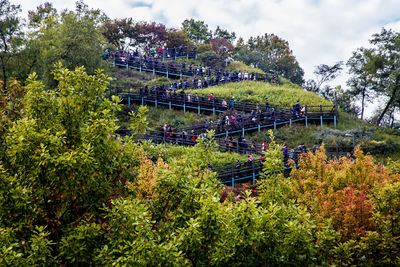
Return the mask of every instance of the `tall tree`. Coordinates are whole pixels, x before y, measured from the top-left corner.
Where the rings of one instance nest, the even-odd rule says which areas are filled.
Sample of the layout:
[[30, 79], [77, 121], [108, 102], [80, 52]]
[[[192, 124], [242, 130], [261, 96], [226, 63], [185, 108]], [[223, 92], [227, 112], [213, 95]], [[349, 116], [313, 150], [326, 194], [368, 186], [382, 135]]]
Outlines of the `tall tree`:
[[352, 53], [352, 57], [348, 60], [347, 65], [349, 68], [349, 72], [352, 76], [350, 78], [347, 83], [350, 88], [349, 92], [352, 96], [357, 97], [361, 96], [361, 119], [364, 120], [364, 113], [366, 101], [370, 101], [370, 96], [372, 88], [372, 84], [368, 80], [368, 73], [365, 68], [367, 62], [364, 54], [366, 51], [363, 47]]
[[7, 80], [10, 75], [10, 68], [9, 60], [15, 56], [21, 44], [23, 33], [21, 29], [21, 20], [18, 15], [21, 10], [20, 5], [16, 5], [12, 4], [7, 0], [0, 0], [0, 53], [1, 73], [1, 77], [3, 81], [3, 90], [5, 91], [7, 87]]
[[213, 38], [222, 38], [227, 40], [232, 43], [235, 41], [236, 37], [236, 36], [235, 32], [231, 32], [231, 34], [228, 30], [224, 29], [221, 29], [220, 26], [217, 26], [217, 27], [213, 34]]
[[387, 112], [397, 103], [400, 97], [400, 59], [399, 55], [400, 51], [400, 33], [390, 30], [382, 29], [381, 33], [373, 35], [370, 43], [375, 46], [370, 49], [362, 49], [365, 60], [362, 64], [362, 67], [368, 75], [368, 82], [374, 91], [386, 99], [384, 106], [376, 120], [376, 124], [379, 125]]
[[234, 47], [230, 41], [224, 38], [212, 38], [210, 42], [212, 46], [212, 50], [219, 56], [225, 58], [232, 54], [234, 51]]
[[138, 42], [143, 48], [148, 49], [149, 49], [165, 45], [166, 41], [167, 41], [168, 35], [167, 29], [165, 25], [160, 23], [158, 24], [154, 22], [150, 23], [144, 22], [142, 22], [138, 24], [140, 28], [140, 34], [138, 38]]
[[103, 35], [111, 45], [115, 47], [118, 50], [127, 50], [131, 47], [135, 46], [137, 44], [138, 38], [141, 32], [141, 27], [134, 22], [132, 18], [126, 18], [120, 19], [110, 20], [106, 21], [103, 26], [104, 30], [103, 31]]
[[308, 80], [304, 85], [304, 88], [308, 91], [314, 92], [326, 98], [326, 99], [333, 100], [333, 94], [334, 88], [326, 84], [326, 83], [331, 81], [335, 79], [340, 73], [342, 69], [343, 62], [339, 61], [331, 66], [324, 64], [318, 65], [314, 71], [314, 73], [316, 78]]
[[261, 69], [265, 71], [271, 71], [278, 72], [279, 74], [297, 84], [303, 84], [304, 80], [303, 81], [304, 72], [297, 61], [292, 51], [289, 47], [289, 43], [286, 41], [273, 34], [266, 34], [263, 36], [251, 37], [245, 45], [240, 38], [238, 42], [240, 46], [235, 57], [238, 60], [245, 62], [245, 63]]
[[[47, 85], [54, 85], [54, 80], [50, 72], [56, 62], [62, 62], [65, 67], [72, 68], [84, 66], [90, 74], [94, 73], [96, 69], [106, 67], [105, 63], [101, 58], [106, 42], [101, 31], [101, 26], [103, 23], [103, 16], [98, 10], [88, 9], [88, 7], [81, 2], [77, 2], [76, 11], [65, 11], [60, 14], [52, 12], [42, 17], [40, 22], [30, 23], [31, 27], [31, 37], [26, 48], [31, 50], [33, 55], [27, 64], [32, 66], [32, 70], [45, 80]], [[32, 14], [29, 18], [38, 18]]]
[[193, 19], [186, 19], [182, 24], [182, 30], [184, 30], [192, 41], [196, 41], [205, 43], [209, 43], [211, 38], [212, 38], [212, 32], [208, 29], [208, 25], [203, 22], [205, 21], [196, 21]]
[[187, 46], [193, 46], [193, 40], [192, 42], [186, 32], [182, 30], [170, 29], [168, 31], [168, 36], [166, 46], [169, 47], [179, 47], [180, 45]]

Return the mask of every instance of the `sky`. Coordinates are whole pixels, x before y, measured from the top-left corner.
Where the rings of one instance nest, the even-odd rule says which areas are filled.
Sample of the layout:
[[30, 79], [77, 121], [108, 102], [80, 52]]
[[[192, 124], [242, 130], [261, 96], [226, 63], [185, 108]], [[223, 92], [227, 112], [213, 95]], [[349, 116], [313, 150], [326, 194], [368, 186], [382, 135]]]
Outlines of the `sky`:
[[[305, 72], [305, 79], [315, 78], [313, 72], [316, 66], [320, 64], [326, 64], [331, 65], [339, 61], [347, 62], [353, 51], [360, 47], [368, 47], [368, 41], [374, 33], [379, 33], [383, 27], [400, 32], [400, 0], [195, 0], [97, 0], [86, 0], [85, 2], [91, 8], [97, 8], [101, 10], [109, 17], [113, 19], [130, 17], [137, 21], [154, 21], [162, 23], [168, 27], [179, 28], [185, 19], [190, 18], [203, 21], [214, 31], [218, 24], [222, 28], [235, 32], [237, 36], [247, 39], [252, 36], [274, 33], [289, 42], [290, 47]], [[28, 10], [34, 10], [39, 5], [45, 2], [40, 0], [9, 0], [15, 4], [20, 4], [23, 10], [22, 15], [26, 15]], [[74, 9], [76, 1], [60, 0], [48, 0], [59, 10], [67, 8]], [[339, 84], [346, 88], [346, 81], [349, 77], [345, 69], [340, 76], [330, 84], [334, 86]]]

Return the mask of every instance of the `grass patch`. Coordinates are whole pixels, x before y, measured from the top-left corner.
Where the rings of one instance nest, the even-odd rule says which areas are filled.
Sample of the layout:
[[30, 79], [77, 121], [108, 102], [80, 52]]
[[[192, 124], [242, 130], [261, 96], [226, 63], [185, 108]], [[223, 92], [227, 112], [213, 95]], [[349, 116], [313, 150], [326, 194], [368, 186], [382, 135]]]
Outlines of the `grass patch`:
[[196, 91], [200, 94], [208, 96], [211, 93], [220, 98], [224, 98], [228, 100], [233, 96], [235, 97], [236, 101], [243, 101], [255, 103], [261, 103], [263, 108], [266, 99], [268, 99], [270, 105], [289, 108], [292, 107], [299, 99], [301, 105], [333, 105], [332, 103], [314, 93], [306, 91], [299, 86], [294, 84], [286, 84], [277, 86], [269, 83], [252, 81], [241, 81], [243, 82], [232, 83], [228, 83], [220, 86], [216, 86]]

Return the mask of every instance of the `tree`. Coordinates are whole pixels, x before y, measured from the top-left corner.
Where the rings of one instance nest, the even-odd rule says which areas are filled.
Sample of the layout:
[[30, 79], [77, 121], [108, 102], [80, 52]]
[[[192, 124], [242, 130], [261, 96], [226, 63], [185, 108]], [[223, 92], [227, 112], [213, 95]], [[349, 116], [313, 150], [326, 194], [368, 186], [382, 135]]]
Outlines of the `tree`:
[[299, 84], [303, 84], [304, 71], [303, 71], [289, 47], [289, 43], [286, 41], [273, 34], [266, 34], [263, 36], [252, 37], [244, 44], [243, 40], [239, 39], [238, 44], [239, 47], [235, 57], [236, 59], [254, 67], [259, 68], [267, 72], [276, 72], [295, 83]]
[[231, 43], [235, 42], [236, 36], [235, 32], [231, 32], [231, 34], [228, 30], [222, 29], [219, 27], [221, 26], [217, 26], [217, 27], [213, 34], [213, 38], [221, 38], [225, 39]]
[[140, 33], [137, 39], [137, 43], [143, 47], [145, 49], [149, 49], [164, 46], [166, 42], [168, 37], [168, 33], [165, 25], [160, 23], [161, 24], [158, 24], [154, 22], [150, 23], [143, 22], [139, 23], [138, 24], [140, 29]]
[[353, 75], [350, 78], [347, 82], [348, 86], [350, 86], [350, 90], [349, 92], [352, 96], [356, 97], [361, 96], [361, 118], [363, 121], [364, 117], [365, 102], [370, 100], [370, 96], [372, 88], [372, 83], [368, 82], [368, 73], [365, 67], [367, 62], [364, 54], [366, 52], [364, 48], [361, 48], [353, 53], [352, 57], [348, 60], [347, 65], [349, 68], [349, 73]]
[[138, 38], [141, 32], [141, 28], [138, 24], [134, 23], [133, 18], [125, 18], [121, 19], [109, 20], [104, 23], [103, 28], [104, 28], [103, 35], [111, 45], [112, 45], [118, 50], [127, 50], [131, 47], [135, 46], [138, 42]]
[[40, 5], [36, 8], [36, 11], [28, 11], [29, 26], [32, 28], [39, 27], [41, 26], [43, 21], [50, 16], [54, 16], [57, 14], [57, 10], [54, 8], [52, 3], [46, 2], [44, 4]]
[[[59, 65], [53, 72], [57, 84], [56, 88], [46, 89], [43, 83], [37, 80], [37, 75], [32, 74], [27, 81], [24, 112], [12, 124], [5, 137], [6, 151], [0, 165], [0, 241], [3, 244], [4, 229], [8, 229], [13, 233], [9, 239], [20, 245], [22, 240], [34, 240], [37, 232], [42, 232], [43, 241], [47, 241], [41, 249], [39, 240], [36, 241], [36, 250], [41, 250], [40, 254], [34, 256], [45, 262], [55, 259], [86, 265], [93, 261], [94, 249], [101, 244], [100, 226], [96, 222], [102, 217], [99, 211], [111, 197], [122, 193], [126, 181], [134, 182], [136, 175], [134, 170], [138, 155], [134, 152], [132, 143], [128, 140], [122, 142], [112, 134], [118, 128], [115, 124], [115, 113], [119, 108], [117, 96], [111, 103], [105, 95], [110, 80], [100, 69], [93, 75], [88, 75], [83, 67], [69, 70]], [[11, 245], [10, 249], [17, 251], [25, 250], [19, 257], [29, 259], [34, 255], [28, 256], [35, 251], [35, 242], [32, 249], [23, 244], [16, 247]]]
[[192, 41], [207, 43], [209, 43], [209, 42], [212, 37], [212, 32], [208, 29], [208, 25], [203, 22], [205, 21], [196, 21], [193, 19], [186, 19], [182, 24], [182, 30], [184, 30]]
[[[40, 17], [42, 21], [35, 20], [31, 28], [31, 37], [26, 46], [26, 50], [30, 52], [31, 57], [27, 58], [26, 64], [30, 66], [30, 71], [35, 71], [42, 80], [50, 87], [54, 85], [54, 81], [53, 76], [49, 74], [55, 63], [60, 61], [66, 67], [71, 69], [84, 65], [88, 73], [93, 74], [95, 70], [102, 67], [105, 68], [106, 64], [101, 57], [103, 53], [106, 42], [101, 31], [101, 26], [103, 23], [103, 15], [97, 10], [89, 10], [88, 7], [78, 1], [75, 13], [72, 11], [65, 11], [60, 14], [52, 12]], [[31, 15], [31, 19], [39, 17]]]
[[226, 58], [234, 52], [234, 47], [231, 42], [224, 38], [212, 38], [210, 42], [212, 46], [212, 50], [219, 56], [225, 58]]
[[324, 64], [318, 65], [314, 71], [316, 78], [315, 80], [311, 79], [305, 83], [304, 88], [309, 91], [317, 93], [324, 97], [328, 99], [332, 99], [331, 95], [333, 88], [328, 85], [322, 86], [326, 83], [336, 78], [340, 73], [342, 69], [343, 62], [340, 61], [331, 66]]
[[11, 71], [11, 67], [9, 61], [16, 55], [21, 44], [23, 33], [21, 29], [21, 20], [18, 16], [18, 14], [21, 10], [20, 5], [16, 5], [12, 4], [7, 0], [0, 0], [0, 53], [1, 73], [1, 77], [3, 81], [3, 91], [5, 91], [7, 87], [7, 81], [9, 77]]
[[385, 102], [384, 106], [376, 120], [376, 125], [380, 125], [382, 120], [392, 106], [399, 102], [400, 94], [400, 60], [399, 56], [400, 48], [400, 34], [391, 30], [382, 29], [381, 33], [373, 35], [370, 43], [375, 46], [370, 49], [361, 49], [363, 60], [358, 68], [352, 70], [353, 72], [361, 68], [368, 76], [368, 84], [377, 94], [382, 96], [387, 99]]
[[168, 31], [168, 36], [166, 46], [169, 47], [179, 47], [180, 45], [187, 46], [194, 46], [194, 43], [190, 39], [186, 32], [182, 30], [171, 29], [169, 30]]

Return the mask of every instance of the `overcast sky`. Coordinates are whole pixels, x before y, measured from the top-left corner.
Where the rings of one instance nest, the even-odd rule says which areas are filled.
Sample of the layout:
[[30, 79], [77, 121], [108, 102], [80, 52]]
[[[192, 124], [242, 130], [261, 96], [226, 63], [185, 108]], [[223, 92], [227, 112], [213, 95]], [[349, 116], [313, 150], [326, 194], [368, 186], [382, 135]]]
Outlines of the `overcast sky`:
[[[85, 2], [91, 8], [98, 8], [104, 12], [111, 18], [122, 18], [131, 17], [135, 20], [155, 21], [165, 24], [169, 27], [179, 28], [182, 22], [187, 18], [204, 21], [213, 31], [218, 25], [246, 39], [252, 36], [262, 35], [266, 33], [273, 33], [288, 41], [293, 52], [305, 72], [305, 79], [313, 78], [313, 71], [318, 64], [332, 64], [340, 60], [345, 61], [351, 56], [351, 52], [362, 46], [368, 46], [368, 41], [373, 33], [379, 33], [384, 26], [400, 32], [400, 0], [198, 0], [194, 1], [189, 0], [87, 0]], [[21, 4], [24, 14], [46, 1], [37, 0], [9, 0], [15, 3]], [[53, 6], [59, 10], [65, 8], [74, 9], [75, 1], [61, 0], [52, 0]], [[343, 87], [347, 78], [346, 72], [331, 85], [341, 84]]]

